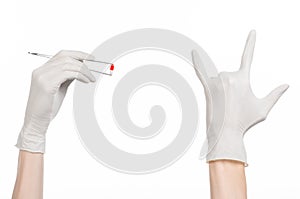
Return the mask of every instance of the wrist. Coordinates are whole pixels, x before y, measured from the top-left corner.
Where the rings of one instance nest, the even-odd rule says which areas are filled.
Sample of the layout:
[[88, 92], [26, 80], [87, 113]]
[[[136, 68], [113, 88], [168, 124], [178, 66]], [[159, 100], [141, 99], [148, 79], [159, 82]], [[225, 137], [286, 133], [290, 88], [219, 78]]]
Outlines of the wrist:
[[247, 198], [246, 180], [245, 175], [245, 171], [244, 164], [240, 162], [229, 160], [219, 160], [217, 161], [213, 161], [209, 163], [209, 170], [211, 190], [211, 198], [239, 198], [237, 199]]

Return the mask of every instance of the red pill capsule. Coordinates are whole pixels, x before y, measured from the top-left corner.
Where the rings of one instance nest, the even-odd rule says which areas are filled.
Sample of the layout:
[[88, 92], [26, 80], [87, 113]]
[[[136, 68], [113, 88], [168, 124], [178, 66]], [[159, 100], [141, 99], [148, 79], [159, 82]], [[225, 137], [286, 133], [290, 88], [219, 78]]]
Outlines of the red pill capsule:
[[114, 64], [111, 64], [110, 69], [110, 75], [112, 75], [114, 68]]
[[113, 71], [114, 69], [114, 64], [111, 64], [110, 69], [110, 71]]

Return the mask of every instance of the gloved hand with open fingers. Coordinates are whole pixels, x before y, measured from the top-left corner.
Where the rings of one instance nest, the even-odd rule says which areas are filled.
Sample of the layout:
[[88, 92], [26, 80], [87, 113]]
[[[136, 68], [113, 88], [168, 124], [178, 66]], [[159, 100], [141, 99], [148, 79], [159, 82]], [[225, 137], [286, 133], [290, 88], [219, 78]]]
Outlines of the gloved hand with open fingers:
[[42, 66], [34, 70], [32, 74], [30, 92], [25, 115], [24, 123], [21, 132], [20, 132], [16, 146], [20, 149], [32, 152], [36, 152], [45, 153], [45, 134], [52, 119], [56, 116], [66, 94], [68, 87], [73, 80], [76, 79], [84, 83], [95, 82], [95, 78], [81, 60], [87, 58], [91, 59], [91, 55], [78, 51], [60, 51], [46, 63]]
[[243, 162], [247, 165], [247, 160], [246, 153], [243, 141], [243, 137], [247, 130], [256, 124], [266, 119], [269, 112], [284, 92], [288, 89], [289, 85], [282, 85], [273, 90], [269, 95], [261, 99], [257, 98], [252, 92], [250, 84], [249, 77], [256, 37], [256, 33], [253, 29], [249, 34], [242, 58], [240, 69], [235, 72], [222, 72], [218, 74], [207, 74], [204, 66], [201, 61], [199, 54], [195, 51], [192, 51], [193, 62], [196, 73], [204, 87], [207, 107], [207, 146], [202, 147], [202, 152], [205, 151], [207, 162], [216, 160], [225, 159], [233, 160]]

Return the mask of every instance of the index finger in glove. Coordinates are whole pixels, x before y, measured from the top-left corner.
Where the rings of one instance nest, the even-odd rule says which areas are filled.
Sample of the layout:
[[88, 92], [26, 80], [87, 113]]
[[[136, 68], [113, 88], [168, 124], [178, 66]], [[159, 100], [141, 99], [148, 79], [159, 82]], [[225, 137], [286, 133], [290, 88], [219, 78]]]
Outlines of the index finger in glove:
[[244, 51], [242, 57], [241, 63], [240, 70], [244, 70], [249, 74], [254, 52], [256, 37], [256, 32], [255, 30], [251, 30], [248, 36], [245, 46]]
[[71, 57], [75, 59], [81, 60], [86, 59], [94, 59], [94, 56], [90, 54], [83, 52], [79, 51], [63, 50], [59, 52], [54, 56], [54, 58], [58, 57], [62, 57], [66, 56], [67, 57]]

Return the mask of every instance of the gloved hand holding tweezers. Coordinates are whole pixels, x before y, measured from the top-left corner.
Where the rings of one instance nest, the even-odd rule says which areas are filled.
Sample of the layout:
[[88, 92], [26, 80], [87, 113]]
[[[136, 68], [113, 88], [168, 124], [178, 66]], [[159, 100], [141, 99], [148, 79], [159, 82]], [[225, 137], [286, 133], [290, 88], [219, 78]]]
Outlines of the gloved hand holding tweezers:
[[49, 61], [39, 68], [33, 71], [32, 76], [30, 92], [25, 115], [24, 123], [21, 132], [20, 132], [16, 146], [20, 149], [32, 152], [36, 152], [45, 153], [45, 135], [50, 122], [56, 115], [62, 103], [67, 91], [67, 89], [71, 82], [75, 79], [85, 83], [95, 82], [96, 80], [84, 63], [80, 61], [88, 57], [91, 58], [88, 54], [76, 51], [61, 51], [50, 59]]

